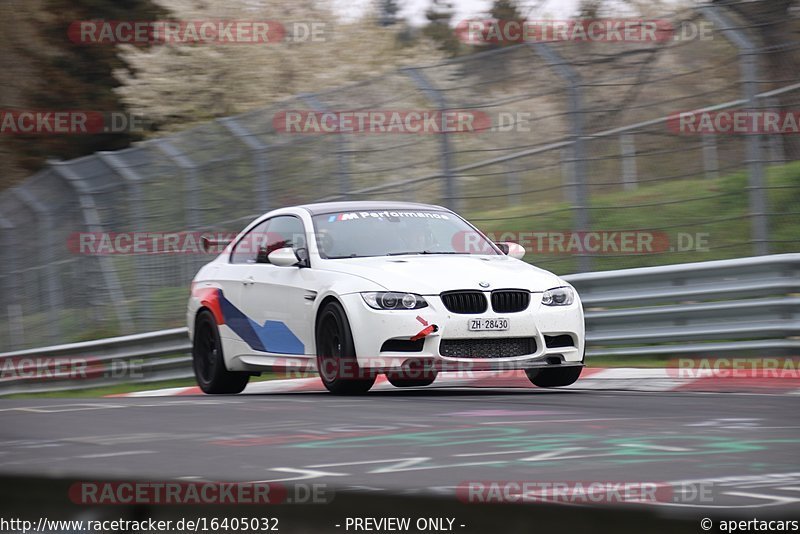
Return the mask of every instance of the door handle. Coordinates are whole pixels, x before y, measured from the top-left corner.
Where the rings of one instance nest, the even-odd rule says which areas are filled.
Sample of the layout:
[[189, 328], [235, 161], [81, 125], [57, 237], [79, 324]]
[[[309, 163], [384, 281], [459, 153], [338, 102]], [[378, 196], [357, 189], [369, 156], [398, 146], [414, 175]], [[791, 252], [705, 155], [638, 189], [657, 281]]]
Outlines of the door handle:
[[243, 285], [247, 286], [252, 285], [253, 285], [255, 281], [251, 275], [243, 280]]

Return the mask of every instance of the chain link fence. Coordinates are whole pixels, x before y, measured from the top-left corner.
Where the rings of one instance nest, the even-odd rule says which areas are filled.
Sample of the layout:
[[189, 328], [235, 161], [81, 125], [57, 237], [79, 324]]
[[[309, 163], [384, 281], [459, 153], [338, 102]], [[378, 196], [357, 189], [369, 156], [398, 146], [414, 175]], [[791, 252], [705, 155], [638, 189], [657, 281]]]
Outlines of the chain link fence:
[[[5, 327], [0, 330], [4, 351], [182, 326], [191, 277], [210, 257], [200, 253], [86, 254], [80, 246], [80, 236], [124, 233], [235, 232], [260, 213], [282, 206], [322, 200], [409, 200], [442, 204], [457, 210], [497, 240], [519, 241], [529, 250], [526, 260], [560, 274], [798, 251], [800, 188], [800, 144], [788, 135], [687, 134], [674, 128], [674, 114], [689, 110], [800, 110], [800, 73], [787, 65], [778, 77], [770, 75], [800, 43], [765, 46], [730, 9], [712, 4], [674, 14], [670, 20], [677, 36], [682, 28], [709, 27], [706, 38], [669, 39], [643, 43], [601, 42], [539, 42], [505, 46], [437, 64], [401, 70], [335, 90], [294, 97], [268, 108], [218, 120], [168, 137], [150, 140], [125, 150], [100, 153], [68, 162], [56, 161], [21, 185], [0, 193]], [[288, 110], [320, 112], [342, 110], [465, 110], [489, 116], [492, 126], [473, 133], [407, 134], [287, 134], [277, 127], [275, 118]], [[631, 252], [619, 250], [619, 234], [627, 231], [645, 242]]]

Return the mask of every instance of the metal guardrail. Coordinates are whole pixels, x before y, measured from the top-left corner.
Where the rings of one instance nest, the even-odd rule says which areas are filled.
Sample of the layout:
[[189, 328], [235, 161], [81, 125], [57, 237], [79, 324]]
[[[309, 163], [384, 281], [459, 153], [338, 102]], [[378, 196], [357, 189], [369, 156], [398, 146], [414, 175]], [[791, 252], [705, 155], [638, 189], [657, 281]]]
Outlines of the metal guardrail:
[[725, 356], [732, 353], [760, 355], [800, 354], [800, 298], [792, 295], [800, 292], [800, 254], [784, 254], [746, 258], [579, 274], [563, 277], [575, 286], [582, 298], [585, 310], [587, 333], [587, 356], [693, 355], [698, 356]]
[[65, 391], [98, 387], [130, 382], [147, 382], [187, 378], [193, 377], [190, 352], [191, 348], [186, 327], [166, 330], [12, 352], [0, 354], [0, 395], [19, 393]]
[[[730, 354], [787, 355], [800, 353], [800, 295], [800, 264], [800, 253], [580, 274], [563, 277], [579, 290], [586, 312], [587, 357], [663, 355], [686, 356], [725, 356]], [[25, 392], [66, 391], [134, 381], [143, 382], [192, 377], [190, 345], [185, 327], [167, 330], [0, 354], [0, 395]], [[78, 358], [87, 365], [81, 376], [75, 378], [73, 366], [66, 372], [59, 372], [56, 361]], [[8, 369], [18, 370], [25, 360], [37, 363], [40, 367], [5, 376]]]

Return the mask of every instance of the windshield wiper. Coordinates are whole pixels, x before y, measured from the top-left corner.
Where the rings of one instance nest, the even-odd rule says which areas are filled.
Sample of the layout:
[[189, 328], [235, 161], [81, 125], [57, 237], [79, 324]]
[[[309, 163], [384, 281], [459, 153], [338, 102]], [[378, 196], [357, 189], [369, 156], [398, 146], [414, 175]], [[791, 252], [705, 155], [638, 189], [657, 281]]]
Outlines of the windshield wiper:
[[326, 259], [342, 259], [355, 258], [360, 257], [360, 256], [354, 253], [349, 255], [333, 256], [327, 256]]
[[447, 251], [431, 251], [425, 250], [423, 251], [417, 251], [397, 252], [393, 252], [385, 254], [387, 256], [410, 255], [429, 255], [452, 254], [469, 254], [469, 252]]

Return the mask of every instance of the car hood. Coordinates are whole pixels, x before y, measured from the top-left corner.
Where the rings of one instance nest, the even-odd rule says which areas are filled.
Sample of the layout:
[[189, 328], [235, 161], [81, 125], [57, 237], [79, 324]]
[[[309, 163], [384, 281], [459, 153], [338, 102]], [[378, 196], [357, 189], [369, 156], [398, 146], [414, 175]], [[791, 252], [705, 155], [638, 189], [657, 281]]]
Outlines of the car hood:
[[[411, 255], [404, 256], [353, 258], [322, 261], [324, 270], [350, 274], [370, 280], [388, 290], [396, 291], [411, 292], [423, 295], [434, 295], [444, 291], [462, 289], [492, 290], [506, 288], [516, 288], [539, 292], [564, 284], [556, 275], [521, 261], [505, 256], [451, 255]], [[489, 283], [488, 287], [481, 287], [480, 282]]]

